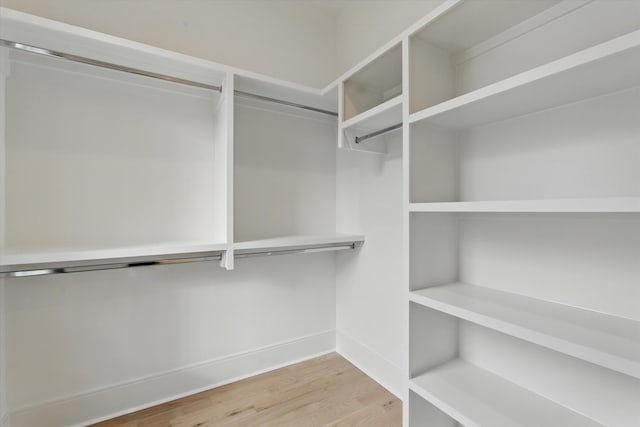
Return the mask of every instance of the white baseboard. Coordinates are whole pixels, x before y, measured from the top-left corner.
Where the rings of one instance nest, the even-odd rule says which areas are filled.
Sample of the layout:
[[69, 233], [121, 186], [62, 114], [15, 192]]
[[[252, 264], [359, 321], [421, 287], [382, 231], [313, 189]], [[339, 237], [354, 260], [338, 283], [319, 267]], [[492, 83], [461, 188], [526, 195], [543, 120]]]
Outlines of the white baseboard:
[[392, 363], [367, 346], [339, 330], [336, 334], [336, 351], [342, 356], [383, 387], [400, 399], [403, 399], [405, 384], [403, 370]]
[[[216, 387], [294, 363], [334, 351], [336, 342], [335, 330], [321, 333], [213, 360], [132, 382], [118, 385], [60, 400], [28, 407], [11, 413], [11, 427], [31, 427], [38, 426], [57, 427], [82, 426], [153, 406]], [[7, 427], [2, 423], [0, 427]]]
[[10, 425], [9, 414], [6, 412], [2, 412], [4, 413], [0, 413], [0, 427], [10, 427]]

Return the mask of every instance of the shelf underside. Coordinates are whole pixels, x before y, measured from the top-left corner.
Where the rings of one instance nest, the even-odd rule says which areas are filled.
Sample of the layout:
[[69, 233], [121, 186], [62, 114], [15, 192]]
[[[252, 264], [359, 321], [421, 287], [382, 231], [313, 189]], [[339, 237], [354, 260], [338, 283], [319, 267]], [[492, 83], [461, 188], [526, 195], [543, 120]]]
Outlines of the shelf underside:
[[410, 381], [410, 389], [460, 423], [467, 427], [477, 426], [488, 427], [498, 426], [503, 427], [569, 427], [593, 427], [602, 425], [523, 388], [496, 375], [459, 359], [455, 359], [439, 367], [415, 378]]
[[617, 317], [482, 287], [460, 283], [453, 283], [412, 292], [410, 299], [416, 303], [501, 332], [587, 361], [640, 379], [640, 321]]
[[582, 100], [635, 87], [640, 85], [640, 30], [631, 33], [539, 67], [465, 94], [412, 114], [409, 119], [410, 122], [420, 122], [452, 129], [462, 129], [523, 115]]

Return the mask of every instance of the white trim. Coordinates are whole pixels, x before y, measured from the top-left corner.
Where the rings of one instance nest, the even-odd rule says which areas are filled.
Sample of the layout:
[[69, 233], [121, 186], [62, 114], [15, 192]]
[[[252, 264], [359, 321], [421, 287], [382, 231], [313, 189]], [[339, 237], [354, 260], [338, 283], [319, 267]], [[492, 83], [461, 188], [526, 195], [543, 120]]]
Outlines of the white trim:
[[343, 332], [336, 331], [336, 351], [342, 356], [372, 379], [398, 398], [402, 400], [406, 393], [406, 386], [404, 378], [403, 370], [366, 345]]
[[200, 364], [189, 366], [140, 379], [44, 403], [37, 404], [11, 411], [12, 427], [46, 426], [50, 427], [81, 426], [105, 420], [167, 402], [227, 384], [334, 351], [335, 347], [335, 329], [236, 354], [214, 359]]

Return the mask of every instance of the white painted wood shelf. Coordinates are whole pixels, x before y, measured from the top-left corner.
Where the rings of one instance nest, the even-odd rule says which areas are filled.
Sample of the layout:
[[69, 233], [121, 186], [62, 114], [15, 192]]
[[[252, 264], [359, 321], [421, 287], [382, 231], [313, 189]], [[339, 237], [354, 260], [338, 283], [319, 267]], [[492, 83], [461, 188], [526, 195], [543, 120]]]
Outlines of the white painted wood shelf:
[[308, 251], [334, 250], [338, 247], [343, 247], [347, 249], [349, 245], [356, 247], [364, 243], [365, 239], [363, 235], [349, 234], [332, 234], [327, 235], [296, 235], [240, 242], [235, 242], [233, 246], [234, 250], [237, 255], [241, 255], [247, 253], [253, 253], [286, 252], [301, 249], [308, 249]]
[[460, 359], [455, 359], [409, 381], [409, 388], [423, 398], [466, 427], [557, 427], [593, 427], [602, 425], [598, 423], [487, 371], [470, 364]]
[[640, 85], [640, 30], [638, 30], [557, 60], [419, 111], [410, 115], [409, 123], [421, 122], [452, 129], [463, 129], [551, 108], [585, 99], [634, 87]]
[[403, 96], [400, 95], [390, 99], [383, 103], [352, 118], [343, 122], [341, 126], [342, 130], [352, 130], [355, 132], [370, 132], [379, 130], [402, 123], [402, 106]]
[[412, 292], [409, 299], [416, 303], [501, 332], [587, 361], [640, 379], [640, 321], [632, 320], [510, 293], [462, 283], [455, 283], [442, 286], [437, 286]]
[[640, 197], [612, 197], [607, 198], [544, 199], [534, 200], [506, 200], [484, 201], [442, 202], [416, 203], [410, 203], [409, 212], [495, 212], [516, 213], [520, 212], [545, 213], [640, 213]]
[[195, 258], [219, 258], [223, 252], [227, 250], [227, 245], [223, 243], [183, 242], [152, 245], [124, 247], [116, 248], [83, 250], [79, 248], [72, 250], [29, 252], [24, 251], [7, 254], [0, 257], [0, 274], [19, 270], [24, 271], [43, 269], [68, 268], [72, 269], [89, 266], [103, 266], [112, 265], [115, 269], [119, 264], [130, 263], [147, 263], [161, 261], [168, 264], [173, 261], [177, 262], [182, 259]]

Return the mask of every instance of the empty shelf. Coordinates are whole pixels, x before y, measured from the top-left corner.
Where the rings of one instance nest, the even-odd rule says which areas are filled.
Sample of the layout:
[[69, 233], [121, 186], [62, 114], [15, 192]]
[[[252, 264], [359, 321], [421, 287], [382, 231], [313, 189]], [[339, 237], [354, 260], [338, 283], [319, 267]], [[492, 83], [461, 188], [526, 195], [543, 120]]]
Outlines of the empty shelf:
[[402, 122], [402, 95], [399, 95], [342, 123], [342, 129], [364, 132], [372, 132], [398, 124]]
[[410, 298], [414, 302], [451, 315], [501, 332], [587, 361], [640, 379], [640, 322], [509, 293], [478, 286], [459, 283], [453, 283], [412, 292]]
[[409, 119], [410, 122], [424, 122], [449, 128], [466, 128], [542, 110], [596, 96], [638, 86], [640, 82], [640, 30], [628, 34], [487, 86], [465, 94], [412, 114]]
[[410, 203], [410, 212], [530, 212], [553, 213], [640, 213], [640, 197], [618, 197], [615, 198], [556, 199], [524, 200], [473, 201], [457, 202]]
[[603, 426], [598, 423], [487, 371], [474, 366], [460, 359], [455, 359], [411, 380], [409, 384], [410, 389], [466, 427], [541, 427], [588, 427]]

